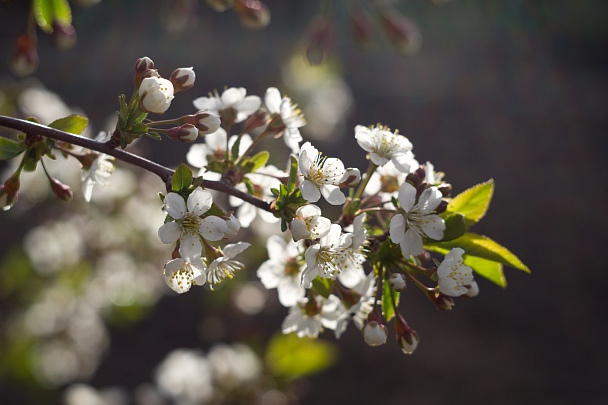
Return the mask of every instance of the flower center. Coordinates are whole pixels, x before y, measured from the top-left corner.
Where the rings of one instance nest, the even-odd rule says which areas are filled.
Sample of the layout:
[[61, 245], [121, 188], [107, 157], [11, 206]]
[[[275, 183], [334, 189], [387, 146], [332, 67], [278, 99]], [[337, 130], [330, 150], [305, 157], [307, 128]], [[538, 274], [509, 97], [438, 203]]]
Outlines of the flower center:
[[181, 221], [181, 227], [185, 233], [194, 234], [199, 234], [199, 229], [202, 224], [202, 219], [198, 216], [193, 213], [188, 212], [184, 216]]

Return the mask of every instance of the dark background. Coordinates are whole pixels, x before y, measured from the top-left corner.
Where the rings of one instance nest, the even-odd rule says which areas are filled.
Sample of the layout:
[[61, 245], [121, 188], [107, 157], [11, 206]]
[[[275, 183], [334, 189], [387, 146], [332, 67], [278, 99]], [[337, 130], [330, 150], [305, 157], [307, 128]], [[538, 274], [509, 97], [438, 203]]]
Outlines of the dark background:
[[[348, 165], [359, 165], [362, 154], [351, 135], [354, 125], [381, 122], [408, 136], [420, 161], [430, 160], [445, 173], [457, 192], [493, 177], [496, 183], [496, 192], [489, 214], [476, 229], [511, 249], [533, 272], [529, 275], [507, 268], [508, 287], [505, 291], [480, 278], [481, 295], [473, 300], [458, 299], [452, 312], [438, 312], [419, 294], [405, 294], [401, 308], [422, 339], [414, 356], [402, 356], [393, 340], [381, 348], [368, 348], [352, 326], [340, 342], [342, 362], [330, 370], [311, 379], [302, 404], [341, 403], [428, 404], [465, 403], [603, 404], [608, 402], [606, 339], [606, 229], [608, 225], [606, 172], [608, 84], [608, 6], [605, 1], [513, 0], [460, 0], [439, 7], [428, 1], [408, 1], [401, 9], [418, 24], [425, 40], [419, 53], [409, 57], [398, 56], [385, 46], [364, 51], [352, 40], [344, 12], [335, 17], [337, 32], [334, 56], [355, 99], [344, 143], [316, 142], [325, 153], [342, 157]], [[223, 86], [245, 86], [250, 94], [262, 94], [268, 86], [280, 86], [280, 64], [294, 52], [319, 4], [315, 1], [268, 1], [273, 20], [268, 28], [257, 33], [244, 30], [232, 13], [215, 14], [200, 2], [198, 28], [182, 38], [168, 37], [160, 27], [163, 1], [104, 1], [92, 9], [74, 9], [74, 23], [79, 35], [78, 45], [70, 51], [59, 53], [40, 37], [41, 70], [34, 75], [69, 104], [80, 106], [98, 129], [107, 115], [116, 108], [116, 94], [131, 91], [133, 62], [140, 56], [150, 56], [165, 77], [177, 66], [194, 66], [198, 77], [195, 88], [174, 102], [187, 113], [191, 99]], [[162, 314], [126, 335], [116, 330], [112, 336], [112, 351], [90, 384], [134, 386], [149, 379], [149, 370], [172, 346], [196, 344], [195, 332], [185, 320], [168, 343], [164, 332], [154, 333], [155, 322], [162, 322]], [[0, 4], [0, 49], [5, 56], [23, 25], [22, 1]], [[183, 148], [179, 145], [153, 151], [152, 157], [170, 166], [183, 159]], [[192, 294], [161, 301], [159, 314], [170, 312], [171, 306], [195, 305], [200, 301]], [[143, 357], [140, 375], [126, 375], [120, 364]], [[138, 347], [159, 347], [158, 355], [138, 351]], [[279, 329], [282, 314], [265, 327]], [[11, 77], [6, 64], [1, 64], [0, 77]], [[0, 224], [8, 222], [3, 212]]]

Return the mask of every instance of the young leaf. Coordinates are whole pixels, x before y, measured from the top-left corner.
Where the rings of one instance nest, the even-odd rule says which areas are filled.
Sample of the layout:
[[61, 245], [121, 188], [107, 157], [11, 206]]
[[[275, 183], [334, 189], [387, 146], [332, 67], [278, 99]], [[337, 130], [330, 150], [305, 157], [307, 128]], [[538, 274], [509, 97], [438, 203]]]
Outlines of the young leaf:
[[325, 298], [328, 298], [331, 293], [332, 285], [333, 284], [331, 280], [327, 278], [322, 278], [317, 276], [314, 280], [313, 278], [312, 284], [314, 288], [319, 294]]
[[265, 357], [265, 362], [272, 375], [277, 378], [288, 380], [302, 377], [319, 372], [329, 367], [334, 364], [337, 358], [337, 353], [334, 345], [326, 341], [319, 340], [315, 340], [308, 338], [298, 338], [295, 333], [285, 335], [276, 334], [269, 343]]
[[12, 158], [22, 153], [26, 149], [24, 145], [9, 139], [0, 136], [0, 160], [7, 160]]
[[445, 223], [446, 227], [442, 241], [447, 241], [455, 239], [460, 237], [464, 235], [466, 231], [465, 220], [465, 216], [459, 213], [458, 213], [447, 216], [445, 219]]
[[494, 183], [492, 178], [486, 182], [474, 186], [457, 195], [449, 203], [446, 212], [451, 213], [459, 213], [464, 215], [466, 224], [469, 226], [478, 222], [486, 213], [493, 195], [494, 189]]
[[251, 171], [251, 172], [255, 172], [266, 164], [268, 160], [270, 155], [268, 151], [262, 151], [251, 157], [250, 161], [254, 163], [253, 167]]
[[33, 0], [33, 12], [37, 25], [45, 32], [50, 34], [53, 30], [53, 22], [57, 22], [64, 25], [70, 25], [72, 20], [71, 15], [71, 10], [67, 0]]
[[[389, 321], [395, 316], [396, 310], [395, 306], [398, 306], [399, 304], [400, 293], [396, 291], [391, 288], [389, 283], [385, 280], [383, 286], [382, 301], [381, 299], [382, 307], [382, 311], [384, 316], [387, 321]], [[393, 306], [393, 300], [396, 303]]]
[[466, 233], [461, 237], [450, 241], [432, 242], [426, 244], [430, 249], [434, 246], [441, 247], [450, 250], [455, 247], [459, 247], [464, 249], [466, 255], [475, 256], [492, 261], [498, 262], [503, 264], [528, 273], [530, 272], [529, 268], [524, 264], [511, 252], [506, 248], [489, 238], [485, 236], [472, 233]]
[[288, 182], [287, 186], [287, 190], [290, 194], [293, 191], [296, 186], [297, 181], [298, 161], [296, 157], [291, 155], [290, 160], [290, 169]]
[[54, 121], [49, 125], [49, 127], [70, 133], [80, 135], [88, 125], [88, 119], [83, 116], [74, 114], [67, 117], [61, 118]]
[[192, 183], [192, 177], [193, 177], [191, 169], [183, 163], [178, 166], [172, 178], [172, 191], [178, 193], [182, 191], [187, 189]]

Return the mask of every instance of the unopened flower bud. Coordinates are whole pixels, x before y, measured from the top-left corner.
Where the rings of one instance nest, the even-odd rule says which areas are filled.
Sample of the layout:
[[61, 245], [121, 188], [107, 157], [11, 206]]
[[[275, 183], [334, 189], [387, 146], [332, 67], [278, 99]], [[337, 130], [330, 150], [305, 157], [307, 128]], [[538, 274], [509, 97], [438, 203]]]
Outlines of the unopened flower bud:
[[359, 44], [363, 46], [367, 46], [371, 44], [373, 35], [374, 27], [373, 22], [367, 12], [358, 7], [358, 10], [352, 15], [351, 20], [353, 32], [356, 39]]
[[179, 124], [191, 124], [197, 127], [199, 131], [199, 135], [204, 135], [215, 132], [220, 127], [221, 121], [220, 117], [216, 114], [205, 111], [200, 111], [195, 114], [183, 116], [179, 119]]
[[150, 69], [154, 69], [154, 62], [148, 57], [142, 57], [137, 60], [135, 64], [135, 68], [136, 74], [139, 74], [140, 76], [146, 71]]
[[68, 186], [64, 184], [53, 178], [50, 179], [51, 188], [53, 192], [60, 200], [65, 201], [70, 201], [73, 197], [72, 189]]
[[412, 354], [415, 350], [419, 342], [419, 337], [416, 331], [415, 331], [407, 324], [405, 320], [401, 315], [402, 314], [397, 314], [397, 318], [394, 325], [395, 329], [397, 342], [401, 348], [402, 352], [406, 354]]
[[447, 184], [443, 184], [437, 188], [442, 193], [443, 197], [449, 197], [451, 194], [452, 188], [451, 184], [445, 183]]
[[222, 12], [228, 9], [233, 7], [234, 5], [235, 0], [206, 0], [208, 6], [215, 10], [215, 11]]
[[18, 174], [14, 174], [14, 175], [7, 179], [3, 185], [0, 185], [0, 209], [6, 211], [10, 209], [17, 201], [18, 197], [18, 191], [20, 187], [20, 179]]
[[195, 78], [195, 73], [192, 67], [187, 68], [179, 68], [173, 71], [172, 75], [170, 76], [170, 80], [174, 87], [175, 92], [186, 90], [191, 88], [194, 86]]
[[72, 24], [65, 25], [55, 21], [53, 24], [53, 30], [50, 36], [50, 40], [55, 47], [60, 50], [67, 50], [73, 47], [76, 43], [77, 37], [76, 32]]
[[270, 24], [270, 12], [266, 4], [259, 0], [237, 0], [234, 6], [234, 10], [238, 14], [241, 24], [247, 28], [255, 30], [264, 28]]
[[448, 204], [448, 202], [444, 200], [442, 200], [434, 211], [438, 214], [440, 214], [446, 211]]
[[326, 17], [315, 22], [309, 35], [307, 48], [306, 51], [306, 58], [311, 65], [321, 65], [328, 57], [331, 46], [332, 35], [333, 33], [331, 23]]
[[437, 309], [444, 310], [451, 310], [454, 305], [454, 301], [452, 297], [449, 296], [442, 293], [438, 293], [434, 298], [434, 303]]
[[473, 281], [470, 285], [467, 286], [468, 290], [466, 294], [465, 292], [465, 295], [472, 298], [478, 295], [480, 290], [478, 285], [477, 282]]
[[421, 179], [417, 173], [416, 170], [415, 172], [409, 173], [406, 177], [406, 181], [407, 181], [414, 185], [414, 187], [417, 187], [420, 183]]
[[361, 173], [359, 169], [357, 168], [347, 168], [340, 184], [339, 187], [343, 188], [344, 187], [354, 187], [358, 185], [361, 179]]
[[368, 345], [373, 346], [377, 346], [385, 344], [387, 339], [388, 333], [386, 328], [383, 324], [373, 321], [366, 324], [363, 329], [363, 334], [364, 340]]
[[167, 134], [170, 138], [181, 142], [185, 142], [189, 143], [193, 142], [197, 139], [199, 135], [199, 131], [194, 125], [190, 124], [184, 124], [178, 127], [174, 127], [167, 130]]
[[388, 278], [388, 282], [392, 289], [399, 292], [404, 290], [407, 287], [405, 275], [401, 273], [392, 273]]
[[[163, 78], [155, 77], [147, 77], [142, 80], [139, 90], [140, 102], [140, 107], [142, 111], [160, 114], [164, 113], [169, 107], [174, 96], [174, 89], [172, 84], [170, 81]], [[151, 72], [149, 70], [145, 72]]]
[[420, 47], [422, 38], [418, 27], [411, 21], [400, 14], [396, 11], [391, 9], [385, 9], [380, 14], [381, 22], [387, 36], [391, 43], [397, 50], [406, 54], [410, 54], [416, 52]]
[[39, 62], [39, 57], [37, 52], [36, 37], [25, 34], [17, 38], [15, 45], [15, 49], [11, 57], [10, 64], [13, 73], [19, 76], [26, 76], [31, 74], [37, 70]]
[[264, 125], [268, 117], [268, 113], [262, 109], [260, 109], [248, 117], [243, 126], [242, 133], [251, 133], [251, 131]]

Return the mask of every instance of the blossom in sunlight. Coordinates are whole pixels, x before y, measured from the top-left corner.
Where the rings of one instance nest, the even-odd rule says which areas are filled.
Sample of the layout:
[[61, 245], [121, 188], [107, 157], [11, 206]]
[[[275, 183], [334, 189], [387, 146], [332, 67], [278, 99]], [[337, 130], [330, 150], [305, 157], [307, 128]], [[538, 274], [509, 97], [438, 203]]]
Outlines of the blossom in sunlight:
[[352, 320], [356, 327], [360, 330], [362, 330], [368, 317], [372, 310], [376, 292], [377, 279], [374, 273], [373, 272], [363, 277], [359, 282], [359, 283], [351, 287], [351, 297], [355, 298], [354, 302], [350, 301], [346, 298], [350, 305], [345, 311], [344, 316], [339, 319], [335, 331], [336, 337], [340, 337], [343, 332], [345, 331], [349, 321]]
[[292, 307], [305, 296], [305, 291], [300, 284], [300, 280], [302, 271], [302, 267], [298, 260], [299, 252], [296, 243], [291, 240], [286, 242], [280, 235], [271, 235], [267, 241], [267, 247], [269, 259], [260, 265], [257, 274], [266, 289], [277, 288], [278, 295], [280, 303], [287, 307]]
[[179, 294], [189, 291], [192, 285], [201, 285], [205, 283], [206, 267], [201, 258], [200, 242], [195, 244], [196, 239], [190, 239], [190, 244], [183, 242], [180, 246], [180, 258], [173, 259], [166, 263], [164, 272], [165, 274], [165, 280], [168, 286]]
[[105, 186], [109, 186], [109, 179], [115, 169], [113, 162], [114, 161], [114, 157], [104, 154], [100, 154], [94, 161], [88, 170], [83, 168], [82, 174], [83, 190], [84, 197], [87, 202], [91, 201], [93, 190], [95, 185], [98, 184]]
[[303, 116], [297, 105], [292, 103], [290, 98], [285, 96], [281, 97], [279, 90], [275, 86], [267, 89], [265, 96], [264, 102], [273, 119], [278, 118], [284, 129], [285, 133], [283, 137], [286, 144], [292, 151], [293, 153], [297, 153], [299, 149], [299, 143], [302, 139], [299, 128], [307, 124]]
[[443, 178], [445, 174], [442, 172], [436, 172], [434, 168], [434, 166], [431, 162], [427, 161], [424, 166], [425, 176], [425, 181], [432, 185], [437, 185], [442, 184], [444, 183]]
[[224, 91], [221, 96], [216, 91], [214, 95], [210, 94], [209, 97], [199, 97], [193, 101], [194, 106], [200, 110], [206, 110], [218, 114], [224, 119], [228, 118], [229, 121], [236, 123], [243, 121], [249, 116], [259, 109], [261, 105], [261, 99], [257, 96], [247, 96], [247, 92], [245, 88], [229, 88]]
[[[186, 157], [189, 164], [200, 169], [198, 176], [205, 175], [205, 179], [212, 180], [218, 180], [222, 177], [220, 173], [206, 171], [205, 167], [211, 162], [215, 160], [223, 162], [226, 158], [226, 145], [231, 150], [238, 137], [237, 135], [232, 135], [227, 142], [227, 132], [221, 127], [214, 132], [208, 134], [204, 137], [205, 143], [197, 143], [192, 145], [189, 150]], [[253, 142], [249, 134], [243, 134], [239, 146], [239, 157]]]
[[335, 330], [338, 324], [338, 320], [345, 315], [345, 310], [338, 297], [334, 295], [330, 295], [327, 299], [321, 296], [316, 296], [314, 300], [307, 298], [303, 298], [295, 305], [290, 308], [290, 312], [283, 322], [281, 331], [285, 334], [295, 332], [298, 337], [303, 337], [316, 338], [321, 331], [325, 328]]
[[160, 77], [152, 76], [143, 79], [139, 88], [140, 106], [144, 112], [149, 112], [159, 114], [163, 114], [169, 108], [174, 97], [174, 88], [172, 83], [168, 80]]
[[340, 274], [343, 269], [347, 259], [347, 253], [341, 243], [341, 227], [337, 224], [332, 224], [327, 235], [321, 238], [317, 244], [313, 244], [306, 250], [305, 255], [306, 267], [302, 275], [301, 283], [304, 288], [311, 288], [313, 279], [317, 276], [324, 278], [334, 279]]
[[181, 240], [181, 245], [195, 246], [198, 251], [202, 251], [202, 245], [200, 237], [211, 241], [217, 241], [223, 238], [228, 227], [225, 220], [216, 216], [208, 216], [204, 218], [201, 216], [210, 209], [212, 205], [212, 197], [210, 192], [199, 187], [194, 190], [188, 197], [187, 203], [182, 196], [176, 193], [168, 193], [165, 197], [165, 212], [175, 220], [164, 224], [159, 228], [158, 233], [159, 238], [163, 243], [168, 244]]
[[223, 251], [223, 255], [217, 258], [208, 266], [207, 275], [207, 282], [212, 285], [220, 283], [227, 278], [231, 279], [236, 272], [244, 268], [244, 264], [232, 259], [236, 256], [249, 247], [251, 244], [244, 242], [238, 242], [235, 244], [229, 244], [224, 247]]
[[367, 229], [363, 226], [367, 215], [363, 213], [354, 218], [352, 226], [353, 232], [342, 234], [340, 244], [343, 249], [343, 255], [344, 263], [341, 271], [338, 277], [339, 281], [346, 287], [350, 288], [360, 283], [365, 278], [365, 274], [363, 270], [363, 264], [367, 260], [363, 251], [366, 245], [367, 239]]
[[293, 220], [289, 225], [294, 241], [305, 239], [316, 239], [324, 237], [330, 231], [331, 221], [327, 218], [321, 216], [321, 209], [317, 206], [313, 204], [308, 204], [297, 209]]
[[412, 255], [417, 255], [423, 252], [423, 246], [422, 237], [427, 236], [438, 241], [443, 238], [445, 227], [445, 221], [440, 217], [433, 213], [442, 201], [442, 193], [435, 187], [431, 187], [423, 191], [417, 203], [416, 202], [416, 188], [408, 183], [403, 183], [399, 189], [398, 198], [401, 208], [398, 213], [391, 219], [389, 232], [392, 242], [400, 244], [404, 257], [408, 258]]
[[476, 283], [474, 287], [470, 285], [474, 283], [473, 278], [473, 270], [469, 267], [464, 265], [462, 255], [464, 254], [464, 250], [460, 248], [454, 248], [446, 254], [444, 259], [437, 269], [437, 274], [439, 278], [438, 282], [439, 288], [442, 293], [453, 297], [457, 297], [468, 293], [470, 288], [474, 293], [478, 293], [479, 288]]
[[303, 197], [310, 202], [315, 202], [319, 200], [321, 195], [332, 205], [340, 205], [345, 203], [346, 199], [338, 186], [345, 178], [346, 173], [344, 165], [340, 159], [336, 158], [329, 158], [322, 156], [316, 148], [312, 146], [310, 142], [306, 142], [302, 147], [299, 154], [299, 166], [303, 179], [299, 184], [299, 188]]
[[[360, 125], [357, 125], [355, 129], [355, 137], [359, 145], [363, 149], [369, 153], [371, 161], [378, 166], [383, 166], [391, 160], [400, 171], [409, 172], [410, 167], [407, 163], [409, 159], [413, 145], [405, 136], [399, 135], [397, 131], [391, 133], [390, 129], [379, 125], [371, 128]], [[401, 170], [406, 167], [407, 165], [407, 170]]]

